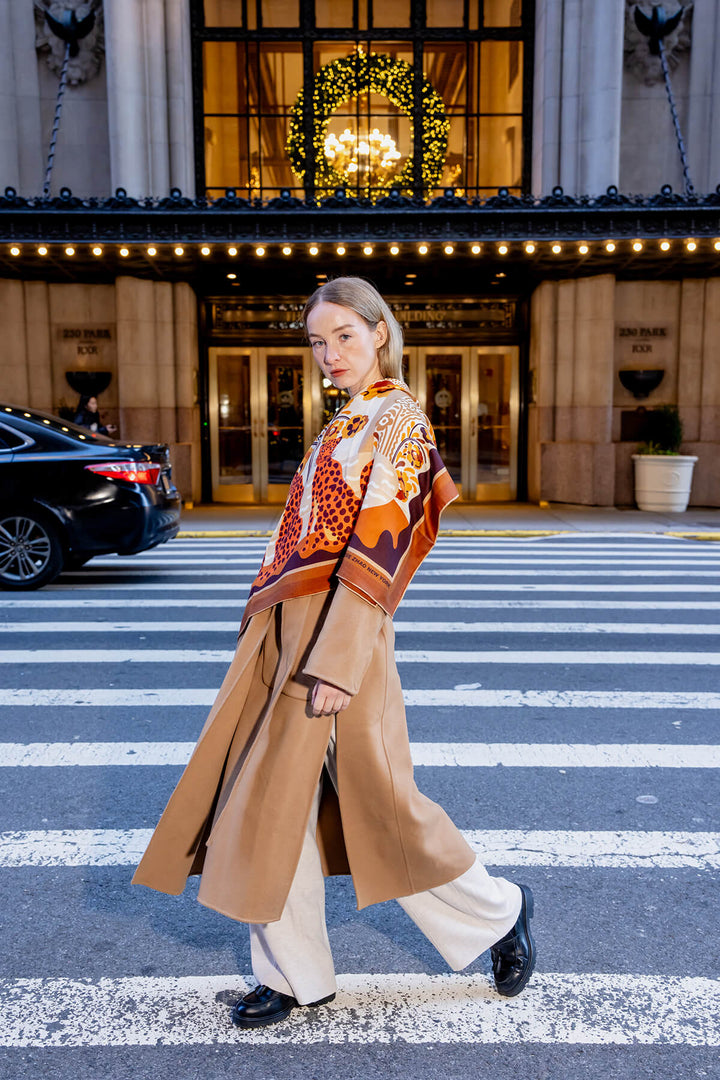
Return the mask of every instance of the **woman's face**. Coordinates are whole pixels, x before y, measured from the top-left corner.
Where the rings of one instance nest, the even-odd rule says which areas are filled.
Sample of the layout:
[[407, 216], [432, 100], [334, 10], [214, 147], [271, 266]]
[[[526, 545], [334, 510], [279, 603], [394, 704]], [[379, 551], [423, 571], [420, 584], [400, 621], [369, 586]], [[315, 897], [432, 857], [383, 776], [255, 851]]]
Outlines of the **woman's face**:
[[88, 409], [93, 412], [97, 411], [98, 405], [97, 399], [93, 396], [88, 399], [87, 406]]
[[386, 342], [387, 328], [384, 321], [380, 321], [373, 331], [354, 310], [330, 302], [322, 301], [313, 308], [307, 320], [308, 335], [314, 357], [324, 375], [339, 389], [346, 389], [351, 396], [382, 378], [377, 351]]

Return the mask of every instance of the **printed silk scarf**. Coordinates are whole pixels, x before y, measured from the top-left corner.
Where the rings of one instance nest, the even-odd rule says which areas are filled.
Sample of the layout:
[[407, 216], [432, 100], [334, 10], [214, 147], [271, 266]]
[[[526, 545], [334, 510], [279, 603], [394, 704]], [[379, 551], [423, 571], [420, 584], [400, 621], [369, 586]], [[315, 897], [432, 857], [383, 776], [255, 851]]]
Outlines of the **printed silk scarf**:
[[403, 383], [389, 379], [376, 382], [349, 400], [312, 443], [292, 481], [284, 513], [267, 547], [260, 571], [251, 589], [241, 628], [252, 615], [287, 599], [331, 590], [339, 580], [392, 615], [419, 564], [435, 542], [441, 510], [459, 495], [439, 455], [429, 421]]

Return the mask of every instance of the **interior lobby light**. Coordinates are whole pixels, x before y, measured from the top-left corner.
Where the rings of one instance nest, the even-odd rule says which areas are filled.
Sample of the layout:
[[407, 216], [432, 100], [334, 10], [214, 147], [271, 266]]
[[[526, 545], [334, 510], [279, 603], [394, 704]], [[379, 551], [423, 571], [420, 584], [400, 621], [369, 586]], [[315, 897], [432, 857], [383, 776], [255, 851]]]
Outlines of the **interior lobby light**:
[[527, 254], [533, 254], [536, 249], [536, 245], [532, 242], [527, 242], [524, 249]]
[[288, 256], [292, 254], [292, 247], [288, 245], [284, 245], [282, 249], [282, 254], [286, 256]]
[[398, 245], [392, 245], [389, 250], [390, 250], [390, 254], [394, 256], [398, 255], [400, 250]]
[[420, 244], [418, 248], [418, 254], [423, 255], [427, 254], [428, 250], [428, 246], [425, 244]]
[[451, 244], [446, 244], [444, 247], [444, 251], [446, 255], [452, 255], [454, 252], [454, 246]]
[[229, 272], [226, 276], [227, 278], [231, 280], [235, 280], [237, 276], [235, 273]]
[[206, 256], [210, 255], [211, 251], [210, 247], [206, 245], [205, 245], [200, 248], [202, 256]]
[[632, 243], [632, 247], [633, 251], [638, 252], [643, 251], [643, 244], [641, 240], [637, 240]]
[[372, 255], [373, 253], [373, 249], [372, 245], [367, 244], [363, 246], [363, 253], [367, 256]]
[[237, 256], [238, 252], [238, 250], [235, 246], [230, 246], [228, 249], [228, 255], [232, 257], [233, 257]]
[[556, 242], [551, 245], [551, 250], [553, 254], [560, 254], [562, 251], [562, 247], [560, 243]]
[[67, 246], [65, 249], [65, 254], [69, 256], [73, 256], [75, 253], [75, 248], [71, 246]]
[[152, 257], [156, 255], [157, 253], [157, 248], [154, 246], [149, 246], [147, 249], [147, 254]]
[[315, 256], [319, 253], [319, 249], [316, 245], [312, 245], [309, 249], [309, 253], [311, 256]]
[[264, 256], [266, 251], [265, 247], [260, 245], [261, 246], [256, 247], [255, 252], [256, 256], [260, 257]]
[[44, 256], [48, 254], [48, 249], [46, 246], [42, 245], [38, 247], [37, 251], [39, 255]]
[[101, 256], [103, 253], [103, 248], [99, 245], [95, 245], [92, 249], [93, 255], [97, 256]]
[[482, 248], [480, 244], [473, 244], [471, 248], [471, 252], [476, 255], [481, 253]]
[[695, 252], [697, 248], [697, 242], [693, 239], [688, 239], [686, 242], [686, 247], [687, 251], [691, 252]]
[[662, 251], [666, 251], [670, 250], [671, 245], [668, 240], [662, 240], [660, 243], [660, 248]]
[[605, 249], [609, 254], [615, 251], [616, 247], [615, 243], [612, 241], [607, 241], [605, 245]]
[[184, 253], [184, 248], [179, 245], [174, 248], [174, 253], [178, 256], [182, 256]]
[[581, 255], [586, 255], [589, 250], [588, 244], [583, 242], [583, 243], [579, 244], [578, 250]]
[[12, 246], [10, 250], [11, 255], [16, 256], [20, 255], [20, 248], [17, 246]]
[[502, 243], [498, 245], [497, 252], [501, 255], [506, 255], [509, 249], [507, 244]]

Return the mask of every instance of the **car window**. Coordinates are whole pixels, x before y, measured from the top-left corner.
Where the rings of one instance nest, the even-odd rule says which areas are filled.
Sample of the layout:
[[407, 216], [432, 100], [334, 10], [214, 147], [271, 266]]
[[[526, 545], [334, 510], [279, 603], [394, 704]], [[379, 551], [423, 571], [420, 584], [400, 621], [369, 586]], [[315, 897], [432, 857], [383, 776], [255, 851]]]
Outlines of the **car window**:
[[26, 441], [20, 434], [0, 424], [0, 451], [10, 450], [24, 445]]
[[[33, 429], [55, 434], [66, 440], [88, 444], [117, 445], [116, 441], [102, 434], [96, 433], [49, 413], [2, 405], [0, 409], [0, 421], [4, 416], [9, 422], [16, 421], [20, 430], [27, 431]], [[57, 443], [57, 439], [51, 438], [51, 442]]]

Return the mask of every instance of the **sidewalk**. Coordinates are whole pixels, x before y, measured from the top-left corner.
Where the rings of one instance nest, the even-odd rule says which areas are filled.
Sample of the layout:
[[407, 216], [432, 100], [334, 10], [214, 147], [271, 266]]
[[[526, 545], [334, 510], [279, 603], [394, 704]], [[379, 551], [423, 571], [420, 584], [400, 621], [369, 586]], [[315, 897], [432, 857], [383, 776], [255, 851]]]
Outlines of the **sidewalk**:
[[[442, 517], [441, 535], [456, 534], [479, 535], [545, 535], [559, 533], [619, 534], [624, 533], [677, 535], [695, 538], [720, 540], [720, 508], [690, 508], [684, 513], [657, 514], [632, 508], [592, 507], [559, 503], [538, 505], [513, 503], [480, 505], [456, 503], [447, 508]], [[281, 505], [260, 506], [209, 504], [182, 510], [180, 537], [269, 535], [283, 510]]]

